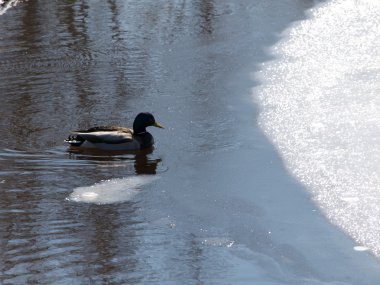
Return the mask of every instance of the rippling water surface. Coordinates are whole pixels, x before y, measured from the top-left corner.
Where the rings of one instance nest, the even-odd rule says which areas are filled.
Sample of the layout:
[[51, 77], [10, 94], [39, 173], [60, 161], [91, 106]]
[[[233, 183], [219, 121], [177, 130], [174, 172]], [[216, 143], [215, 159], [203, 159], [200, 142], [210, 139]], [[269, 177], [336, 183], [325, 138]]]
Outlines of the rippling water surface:
[[[324, 220], [300, 185], [288, 174], [276, 152], [256, 124], [257, 110], [251, 102], [252, 74], [260, 63], [271, 58], [264, 50], [277, 41], [280, 34], [291, 22], [305, 18], [304, 10], [313, 6], [314, 1], [299, 0], [273, 1], [157, 1], [153, 0], [133, 1], [112, 0], [106, 1], [36, 1], [28, 0], [1, 12], [0, 21], [0, 269], [0, 284], [145, 284], [310, 284], [375, 284], [379, 282], [378, 263], [366, 252], [353, 252], [354, 243]], [[102, 124], [131, 125], [134, 117], [139, 111], [150, 111], [167, 128], [151, 130], [157, 143], [154, 149], [146, 152], [110, 154], [69, 152], [63, 142], [70, 130]]]

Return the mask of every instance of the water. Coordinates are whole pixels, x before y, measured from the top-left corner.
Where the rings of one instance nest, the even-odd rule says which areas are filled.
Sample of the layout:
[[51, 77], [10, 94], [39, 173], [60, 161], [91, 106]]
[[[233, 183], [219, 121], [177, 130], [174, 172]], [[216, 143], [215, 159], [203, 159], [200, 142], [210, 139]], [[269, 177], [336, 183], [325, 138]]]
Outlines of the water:
[[369, 248], [378, 256], [380, 255], [379, 228], [380, 168], [380, 99], [378, 95], [380, 90], [379, 80], [380, 62], [376, 38], [380, 36], [380, 4], [374, 1], [333, 1], [309, 11], [310, 19], [296, 24], [290, 28], [284, 40], [273, 47], [274, 55], [279, 58], [273, 62], [265, 63], [259, 75], [264, 83], [257, 91], [263, 109], [260, 120], [261, 124], [284, 157], [291, 172], [311, 190], [315, 200], [329, 218], [357, 240], [359, 244]]
[[[261, 64], [275, 58], [268, 52], [288, 27], [309, 21], [306, 11], [314, 6], [314, 1], [163, 1], [27, 1], [7, 10], [0, 18], [0, 130], [2, 137], [0, 144], [0, 284], [272, 284], [378, 284], [380, 280], [380, 264], [365, 247], [331, 224], [312, 201], [305, 187], [287, 171], [279, 154], [258, 125], [259, 106], [252, 103], [252, 88], [266, 82], [251, 77], [266, 67]], [[70, 130], [89, 127], [95, 124], [118, 124], [130, 126], [135, 115], [141, 111], [150, 111], [166, 126], [165, 130], [151, 129], [157, 143], [155, 149], [147, 152], [110, 154], [69, 152], [63, 142]]]

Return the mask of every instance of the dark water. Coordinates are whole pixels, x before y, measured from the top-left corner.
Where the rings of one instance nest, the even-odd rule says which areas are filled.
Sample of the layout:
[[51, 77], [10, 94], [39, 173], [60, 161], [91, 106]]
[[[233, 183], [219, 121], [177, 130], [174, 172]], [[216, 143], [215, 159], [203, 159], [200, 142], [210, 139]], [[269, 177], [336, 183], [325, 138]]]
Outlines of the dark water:
[[[330, 226], [318, 215], [302, 189], [286, 172], [280, 160], [256, 125], [257, 110], [251, 101], [250, 88], [257, 83], [252, 78], [260, 63], [270, 59], [265, 50], [291, 22], [305, 17], [304, 12], [313, 1], [218, 1], [209, 0], [189, 1], [118, 1], [34, 1], [30, 0], [10, 9], [0, 17], [0, 192], [0, 284], [232, 284], [316, 284], [337, 280], [357, 284], [371, 284], [377, 277], [378, 264], [367, 254], [357, 257], [347, 250], [352, 242]], [[128, 126], [139, 111], [149, 111], [166, 126], [165, 130], [151, 130], [157, 142], [154, 151], [145, 153], [106, 155], [68, 152], [63, 142], [70, 129], [84, 128], [96, 124], [119, 124]], [[75, 189], [110, 179], [127, 178], [125, 186], [127, 192], [130, 180], [143, 175], [153, 175], [158, 179], [140, 184], [133, 198], [110, 204], [80, 203], [67, 199]], [[318, 244], [307, 243], [318, 231], [325, 241]], [[327, 259], [337, 262], [334, 270], [327, 269], [323, 262]], [[365, 279], [358, 277], [360, 272], [367, 274]], [[285, 199], [291, 195], [296, 196], [290, 202]], [[317, 279], [320, 283], [307, 283]]]

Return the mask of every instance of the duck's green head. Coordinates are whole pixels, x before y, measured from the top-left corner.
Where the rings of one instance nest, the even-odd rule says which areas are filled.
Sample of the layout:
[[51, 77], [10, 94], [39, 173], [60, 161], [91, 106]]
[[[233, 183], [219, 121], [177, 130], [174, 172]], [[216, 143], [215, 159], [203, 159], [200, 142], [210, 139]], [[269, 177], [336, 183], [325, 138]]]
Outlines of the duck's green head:
[[147, 112], [143, 112], [145, 113], [139, 113], [136, 117], [133, 124], [133, 129], [135, 134], [146, 132], [146, 127], [153, 126], [160, 128], [164, 128], [161, 124], [157, 122], [152, 114]]

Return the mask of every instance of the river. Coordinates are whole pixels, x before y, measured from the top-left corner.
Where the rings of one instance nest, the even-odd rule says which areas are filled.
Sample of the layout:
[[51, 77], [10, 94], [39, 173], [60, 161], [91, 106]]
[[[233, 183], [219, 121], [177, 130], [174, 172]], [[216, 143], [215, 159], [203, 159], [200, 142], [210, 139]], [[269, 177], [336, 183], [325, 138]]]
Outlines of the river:
[[[315, 195], [292, 170], [286, 157], [278, 147], [261, 114], [266, 114], [265, 103], [257, 102], [259, 89], [264, 94], [272, 83], [268, 79], [283, 82], [281, 76], [258, 78], [276, 56], [271, 50], [282, 38], [287, 29], [310, 18], [309, 10], [315, 8], [315, 1], [300, 0], [232, 1], [157, 1], [153, 0], [133, 1], [114, 0], [102, 1], [35, 1], [29, 0], [8, 9], [0, 16], [0, 130], [2, 137], [0, 144], [0, 284], [298, 284], [380, 284], [380, 263], [369, 250], [358, 251], [363, 244], [331, 222], [323, 207], [316, 202]], [[135, 115], [142, 111], [152, 112], [165, 129], [150, 129], [156, 140], [155, 148], [149, 152], [125, 153], [77, 153], [69, 151], [64, 141], [70, 130], [102, 124], [131, 125]]]

